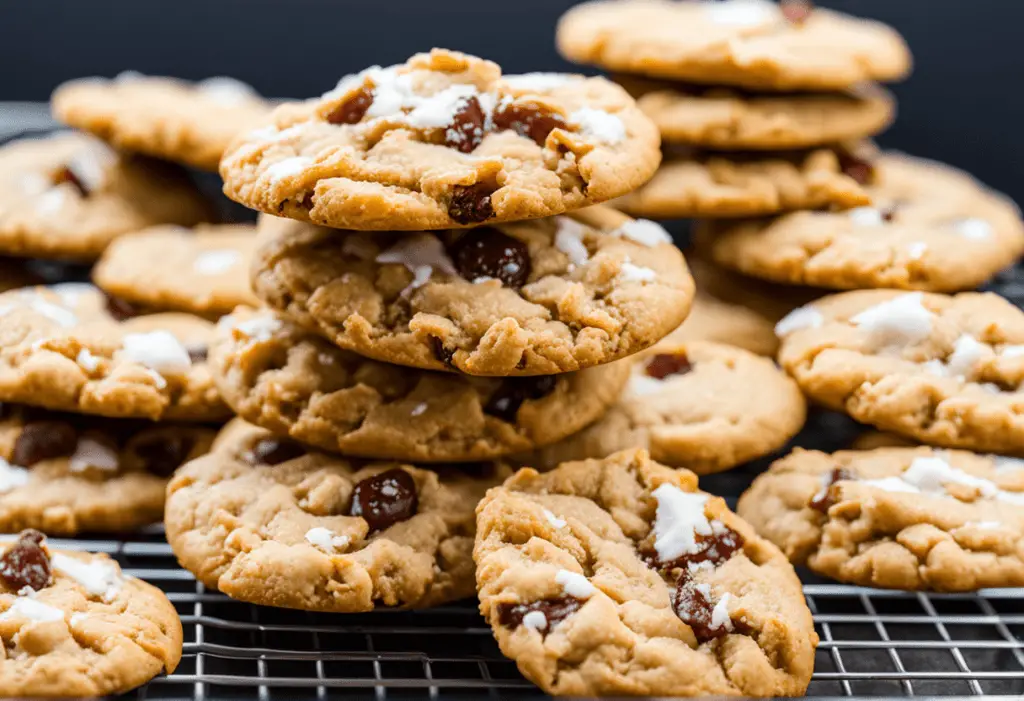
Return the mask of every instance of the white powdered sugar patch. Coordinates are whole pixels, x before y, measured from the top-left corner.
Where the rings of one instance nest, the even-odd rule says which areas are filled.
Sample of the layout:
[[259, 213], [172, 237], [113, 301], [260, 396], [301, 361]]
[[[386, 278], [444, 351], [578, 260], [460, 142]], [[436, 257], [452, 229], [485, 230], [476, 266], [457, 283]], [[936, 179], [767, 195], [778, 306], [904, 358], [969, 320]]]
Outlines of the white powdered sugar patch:
[[78, 152], [69, 161], [67, 166], [88, 192], [94, 192], [101, 189], [106, 182], [108, 169], [116, 163], [117, 157], [114, 151], [104, 143], [94, 139], [89, 142], [87, 147]]
[[587, 107], [583, 107], [572, 113], [569, 117], [570, 122], [576, 125], [582, 135], [610, 145], [621, 143], [626, 137], [625, 125], [619, 117], [606, 111]]
[[919, 342], [927, 338], [932, 331], [933, 314], [922, 305], [922, 293], [908, 293], [866, 309], [850, 319], [852, 323], [869, 334], [872, 346], [879, 351], [898, 351], [905, 347]]
[[964, 523], [964, 527], [971, 527], [983, 530], [992, 530], [1001, 528], [1003, 524], [997, 521], [983, 521], [973, 522]]
[[414, 417], [420, 416], [426, 412], [428, 408], [428, 404], [426, 402], [417, 404], [410, 412], [410, 415]]
[[570, 83], [580, 80], [579, 76], [571, 74], [548, 72], [532, 72], [523, 74], [508, 75], [503, 78], [506, 84], [511, 88], [518, 90], [538, 92], [547, 92], [564, 86]]
[[241, 81], [225, 76], [214, 76], [201, 81], [197, 84], [198, 90], [206, 97], [213, 101], [226, 106], [235, 105], [259, 99], [259, 96], [251, 86]]
[[809, 305], [795, 309], [790, 312], [777, 323], [774, 330], [777, 337], [782, 338], [794, 332], [799, 330], [820, 328], [824, 322], [824, 317], [817, 309]]
[[565, 527], [567, 523], [565, 520], [558, 517], [552, 512], [544, 507], [543, 512], [546, 519], [553, 527], [557, 528], [561, 528]]
[[911, 260], [920, 260], [929, 248], [927, 243], [923, 242], [913, 242], [907, 245], [907, 249], [908, 255]]
[[72, 615], [69, 620], [69, 624], [73, 627], [78, 626], [90, 617], [86, 612], [77, 612]]
[[994, 233], [991, 224], [983, 219], [972, 217], [959, 220], [953, 223], [953, 227], [957, 234], [969, 240], [984, 240], [990, 238]]
[[618, 275], [619, 279], [625, 282], [642, 282], [640, 283], [652, 282], [657, 279], [657, 272], [650, 268], [636, 265], [627, 257], [622, 264]]
[[27, 596], [18, 596], [9, 608], [0, 615], [0, 620], [6, 620], [20, 618], [38, 622], [50, 622], [64, 619], [64, 614], [62, 610], [39, 601]]
[[70, 310], [62, 306], [49, 302], [32, 292], [27, 293], [29, 300], [29, 307], [35, 312], [64, 328], [69, 328], [75, 326], [78, 322], [77, 316]]
[[944, 497], [949, 495], [946, 485], [956, 483], [976, 490], [982, 498], [993, 499], [1016, 505], [1024, 505], [1024, 492], [1013, 492], [1001, 490], [993, 481], [972, 475], [952, 465], [942, 458], [937, 456], [929, 457], [921, 456], [914, 459], [909, 467], [899, 476], [876, 480], [865, 481], [864, 484], [895, 492], [922, 493], [927, 495]]
[[1008, 345], [1010, 346], [1005, 346], [1001, 349], [999, 354], [1001, 357], [1008, 358], [1024, 357], [1024, 345]]
[[654, 247], [661, 244], [671, 244], [673, 240], [670, 234], [661, 226], [655, 222], [645, 219], [630, 220], [612, 231], [610, 235], [629, 239], [648, 247]]
[[167, 387], [167, 381], [161, 374], [150, 368], [144, 368], [145, 374], [153, 380], [154, 386], [158, 389], [163, 389]]
[[418, 128], [443, 128], [452, 124], [455, 115], [470, 97], [476, 96], [478, 92], [474, 86], [460, 84], [451, 86], [429, 97], [417, 98], [416, 105], [412, 111], [405, 115], [404, 119], [410, 126]]
[[51, 558], [51, 563], [55, 570], [76, 580], [86, 591], [90, 597], [99, 597], [108, 602], [115, 597], [123, 584], [124, 580], [116, 564], [110, 561], [97, 558], [90, 561], [85, 561], [59, 553], [54, 553]]
[[271, 182], [276, 182], [286, 178], [298, 175], [314, 164], [313, 158], [302, 156], [294, 156], [272, 164], [265, 169], [264, 174], [269, 178]]
[[999, 473], [1012, 472], [1020, 470], [1024, 470], [1024, 459], [1002, 456], [992, 455], [995, 472]]
[[116, 472], [119, 467], [119, 457], [116, 449], [107, 444], [88, 436], [83, 436], [78, 439], [76, 449], [69, 459], [69, 469], [73, 472], [81, 472], [90, 468], [111, 472]]
[[49, 287], [49, 290], [57, 295], [64, 306], [75, 308], [83, 298], [97, 293], [97, 288], [89, 283], [60, 283]]
[[162, 374], [183, 374], [191, 368], [192, 364], [188, 351], [174, 335], [164, 329], [144, 333], [128, 334], [124, 336], [119, 354], [120, 359], [138, 363]]
[[442, 242], [437, 236], [427, 233], [417, 233], [402, 237], [389, 248], [377, 255], [375, 262], [382, 264], [402, 264], [414, 275], [413, 281], [403, 290], [403, 294], [407, 294], [427, 283], [435, 273], [453, 276], [458, 274], [453, 262], [447, 253]]
[[904, 481], [900, 477], [892, 476], [873, 480], [865, 480], [860, 483], [862, 484], [880, 489], [889, 492], [919, 493], [920, 490]]
[[860, 226], [873, 227], [882, 226], [885, 222], [881, 210], [871, 207], [858, 207], [848, 211], [847, 214], [854, 224]]
[[29, 470], [20, 466], [10, 464], [7, 460], [0, 458], [0, 494], [25, 485], [29, 480]]
[[963, 334], [956, 340], [953, 353], [947, 358], [946, 365], [948, 373], [953, 376], [962, 378], [968, 376], [973, 368], [987, 353], [987, 347], [968, 334]]
[[305, 540], [315, 547], [329, 554], [332, 554], [344, 549], [350, 544], [350, 538], [347, 536], [336, 536], [333, 531], [323, 527], [315, 527], [308, 530], [305, 535]]
[[218, 322], [219, 326], [225, 327], [244, 336], [252, 342], [266, 342], [277, 332], [283, 328], [282, 322], [276, 317], [269, 315], [258, 315], [240, 322], [234, 317], [230, 315], [224, 317]]
[[571, 218], [559, 216], [556, 220], [556, 226], [555, 245], [558, 250], [567, 255], [573, 268], [584, 265], [589, 261], [589, 254], [588, 250], [583, 242], [583, 238], [586, 230], [584, 226]]
[[548, 627], [548, 622], [544, 613], [540, 611], [531, 611], [522, 617], [522, 625], [532, 630], [541, 631], [545, 631]]
[[70, 184], [64, 183], [48, 190], [35, 200], [35, 209], [40, 215], [48, 216], [56, 214], [62, 211], [66, 206], [75, 190]]
[[672, 484], [663, 484], [651, 493], [657, 501], [656, 517], [654, 525], [655, 541], [654, 546], [659, 558], [663, 562], [669, 562], [678, 558], [685, 554], [691, 554], [697, 551], [696, 535], [710, 536], [713, 532], [712, 525], [703, 510], [709, 497], [705, 494], [684, 492]]
[[217, 250], [206, 251], [200, 254], [193, 263], [193, 271], [201, 275], [216, 275], [224, 273], [234, 267], [240, 261], [240, 255], [237, 251], [229, 249], [215, 249]]
[[23, 174], [18, 180], [18, 184], [24, 196], [37, 196], [49, 190], [52, 186], [52, 181], [41, 173], [33, 172]]
[[729, 593], [725, 593], [713, 608], [711, 618], [710, 625], [711, 629], [722, 628], [728, 632], [733, 631], [733, 626], [728, 608], [730, 602], [733, 596]]
[[585, 576], [565, 569], [560, 569], [557, 573], [555, 578], [556, 582], [562, 586], [564, 591], [567, 595], [575, 597], [579, 599], [587, 599], [594, 595], [597, 591]]
[[748, 27], [777, 21], [780, 16], [778, 9], [774, 4], [765, 0], [724, 0], [704, 3], [705, 11], [709, 19], [716, 24], [727, 25], [739, 27]]

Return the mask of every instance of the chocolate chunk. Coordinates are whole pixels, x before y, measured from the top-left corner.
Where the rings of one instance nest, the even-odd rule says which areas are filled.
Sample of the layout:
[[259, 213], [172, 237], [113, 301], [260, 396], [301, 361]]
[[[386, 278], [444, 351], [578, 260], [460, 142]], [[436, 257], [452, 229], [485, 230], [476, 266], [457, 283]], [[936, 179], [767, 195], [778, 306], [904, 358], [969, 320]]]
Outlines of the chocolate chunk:
[[687, 581], [691, 579], [690, 566], [708, 562], [712, 567], [717, 567], [730, 559], [743, 548], [744, 540], [740, 534], [717, 521], [715, 531], [711, 535], [694, 534], [696, 548], [694, 552], [684, 554], [674, 560], [666, 562], [661, 561], [655, 552], [649, 551], [642, 555], [649, 565], [667, 572], [677, 571], [680, 581]]
[[471, 281], [481, 277], [489, 277], [498, 279], [506, 286], [516, 289], [521, 288], [528, 280], [531, 270], [531, 261], [528, 248], [526, 244], [491, 227], [481, 227], [471, 230], [457, 240], [450, 250], [450, 254], [460, 275], [464, 278]]
[[283, 438], [263, 438], [256, 442], [244, 455], [245, 461], [253, 465], [266, 465], [273, 466], [300, 457], [308, 452], [303, 446], [291, 440]]
[[196, 347], [188, 348], [187, 352], [192, 363], [198, 363], [205, 362], [208, 358], [208, 348], [204, 346], [205, 347]]
[[361, 121], [372, 104], [373, 100], [373, 92], [364, 86], [346, 101], [335, 108], [326, 118], [330, 124], [355, 124]]
[[430, 336], [429, 339], [432, 353], [437, 360], [449, 367], [454, 367], [452, 362], [455, 350], [450, 350], [445, 347], [442, 340], [435, 336]]
[[78, 441], [78, 432], [70, 423], [44, 420], [25, 424], [15, 442], [11, 460], [12, 464], [24, 467], [30, 467], [41, 461], [62, 457], [69, 457], [75, 452]]
[[361, 517], [367, 522], [371, 533], [385, 529], [400, 521], [407, 520], [417, 513], [418, 499], [415, 481], [409, 473], [399, 468], [394, 468], [362, 480], [355, 485], [349, 515]]
[[122, 321], [139, 316], [143, 313], [140, 307], [124, 299], [106, 294], [106, 310], [115, 320]]
[[894, 205], [880, 210], [881, 219], [885, 222], [893, 222], [897, 207]]
[[484, 412], [510, 423], [515, 423], [519, 409], [525, 401], [541, 399], [554, 391], [557, 384], [557, 376], [535, 376], [537, 377], [512, 378], [504, 379], [496, 392], [489, 398], [484, 408]]
[[647, 363], [645, 367], [645, 373], [649, 376], [656, 379], [662, 380], [672, 375], [683, 375], [688, 373], [692, 370], [692, 366], [686, 354], [682, 352], [678, 352], [670, 354], [658, 354], [653, 356]]
[[840, 481], [857, 479], [854, 474], [842, 467], [835, 467], [832, 471], [828, 481], [819, 492], [814, 495], [808, 504], [810, 508], [826, 514], [830, 507], [836, 503], [837, 493], [833, 487]]
[[162, 477], [168, 477], [185, 462], [195, 445], [195, 441], [192, 436], [185, 434], [157, 434], [141, 440], [134, 445], [134, 452], [143, 462], [147, 471]]
[[455, 221], [464, 225], [481, 223], [494, 216], [494, 212], [491, 200], [491, 194], [496, 190], [492, 185], [484, 183], [479, 183], [469, 186], [454, 186], [447, 213]]
[[545, 622], [543, 626], [536, 629], [543, 633], [547, 633], [563, 620], [580, 609], [585, 601], [572, 596], [566, 595], [560, 597], [541, 600], [523, 604], [502, 603], [498, 605], [499, 624], [514, 630], [520, 626], [527, 615], [533, 612], [539, 612], [545, 616]]
[[30, 529], [21, 532], [17, 541], [6, 550], [0, 558], [0, 578], [10, 590], [16, 592], [26, 587], [39, 591], [49, 585], [52, 577], [49, 557], [42, 546], [45, 536], [38, 531]]
[[874, 181], [875, 175], [875, 166], [869, 161], [857, 155], [846, 149], [841, 148], [836, 150], [836, 154], [841, 172], [851, 178], [859, 184], [865, 186], [870, 184]]
[[729, 631], [725, 623], [721, 622], [716, 625], [712, 624], [714, 607], [707, 593], [708, 589], [696, 586], [692, 581], [681, 580], [674, 596], [673, 607], [678, 617], [685, 623], [690, 626], [699, 644], [725, 636]]
[[458, 150], [463, 153], [471, 153], [482, 141], [485, 135], [485, 116], [480, 104], [476, 97], [468, 97], [454, 115], [452, 124], [447, 127], [444, 134], [445, 145]]
[[566, 123], [559, 115], [545, 110], [534, 104], [520, 104], [512, 102], [508, 102], [498, 106], [493, 115], [494, 126], [499, 130], [514, 130], [521, 136], [532, 139], [537, 144], [543, 146], [550, 132], [556, 128], [566, 129]]
[[78, 192], [83, 197], [88, 197], [90, 192], [81, 179], [70, 166], [63, 166], [53, 176], [52, 181], [55, 186], [65, 183], [71, 184]]
[[794, 25], [801, 26], [808, 20], [814, 9], [813, 3], [809, 0], [780, 0], [780, 9], [783, 15], [788, 22]]

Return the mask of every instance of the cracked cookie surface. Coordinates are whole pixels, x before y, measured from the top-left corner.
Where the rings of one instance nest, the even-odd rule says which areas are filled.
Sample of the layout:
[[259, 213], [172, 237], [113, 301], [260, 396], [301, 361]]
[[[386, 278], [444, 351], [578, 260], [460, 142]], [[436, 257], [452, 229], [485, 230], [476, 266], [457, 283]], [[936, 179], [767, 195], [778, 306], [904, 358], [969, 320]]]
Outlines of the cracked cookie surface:
[[740, 499], [738, 512], [763, 536], [779, 546], [796, 565], [805, 565], [818, 574], [859, 585], [909, 590], [970, 591], [987, 587], [1023, 586], [1024, 582], [1024, 474], [1022, 461], [961, 451], [921, 448], [881, 448], [865, 451], [843, 451], [832, 454], [799, 450], [773, 464]]
[[317, 611], [359, 612], [381, 607], [425, 608], [474, 594], [472, 551], [475, 528], [474, 508], [486, 490], [508, 473], [490, 464], [438, 472], [398, 464], [348, 460], [307, 449], [236, 419], [218, 437], [214, 451], [179, 470], [169, 484], [166, 512], [166, 536], [180, 563], [206, 585], [240, 600], [256, 604]]
[[109, 247], [92, 271], [92, 277], [96, 284], [109, 294], [145, 308], [155, 310], [188, 312], [208, 318], [219, 318], [240, 305], [253, 304], [257, 301], [250, 284], [250, 269], [255, 247], [255, 230], [250, 225], [210, 225], [187, 229], [176, 227], [156, 227], [121, 237]]
[[190, 421], [218, 421], [230, 415], [214, 386], [205, 358], [213, 323], [189, 314], [170, 313], [125, 317], [129, 311], [121, 301], [105, 297], [95, 286], [81, 283], [67, 283], [44, 287], [26, 288], [0, 293], [0, 400], [54, 409], [124, 418], [168, 419]]
[[0, 555], [0, 663], [0, 694], [6, 698], [35, 697], [93, 698], [128, 692], [160, 674], [174, 672], [182, 656], [183, 632], [178, 614], [163, 592], [151, 585], [122, 573], [119, 564], [105, 555], [51, 549], [38, 531], [24, 531], [16, 541], [10, 541]]
[[210, 362], [220, 393], [242, 418], [282, 435], [344, 455], [426, 462], [484, 460], [530, 449], [562, 439], [598, 418], [617, 399], [629, 376], [629, 363], [615, 363], [561, 375], [518, 378], [487, 378], [407, 368], [372, 360], [340, 348], [268, 311], [239, 310], [219, 323], [210, 352]]
[[722, 2], [680, 2], [668, 0], [632, 0], [612, 2], [604, 0], [576, 5], [560, 19], [556, 39], [560, 53], [571, 61], [598, 66], [605, 69], [696, 82], [731, 85], [768, 90], [841, 90], [861, 82], [899, 80], [909, 73], [912, 59], [902, 37], [888, 25], [815, 7], [798, 21], [788, 19], [776, 3], [765, 0], [726, 0]]
[[1006, 197], [988, 189], [962, 171], [931, 161], [888, 153], [873, 162], [864, 162], [862, 167], [870, 169], [870, 181], [865, 185], [873, 205], [841, 212], [807, 211], [790, 213], [774, 219], [728, 222], [705, 221], [698, 224], [696, 240], [700, 250], [715, 262], [744, 273], [777, 282], [843, 289], [876, 288], [883, 287], [948, 292], [975, 288], [1016, 261], [1024, 251], [1024, 227], [1018, 207]]
[[122, 234], [159, 224], [191, 225], [208, 219], [212, 213], [209, 205], [183, 172], [168, 164], [120, 155], [98, 140], [82, 134], [61, 133], [46, 138], [17, 140], [0, 147], [0, 254], [23, 257], [54, 258], [87, 261], [97, 259], [109, 243]]
[[66, 124], [93, 134], [119, 149], [177, 162], [208, 171], [216, 171], [222, 154], [234, 137], [267, 121], [272, 107], [246, 84], [227, 77], [215, 77], [194, 83], [171, 78], [147, 76], [126, 72], [113, 79], [87, 78], [72, 81], [59, 86], [52, 96], [52, 110], [55, 118]]
[[694, 287], [683, 257], [664, 230], [652, 222], [634, 221], [609, 208], [593, 208], [566, 216], [464, 231], [390, 235], [333, 231], [279, 218], [264, 217], [259, 225], [261, 238], [253, 268], [253, 288], [263, 301], [305, 327], [318, 331], [341, 347], [389, 363], [435, 370], [457, 370], [468, 374], [503, 376], [549, 374], [574, 371], [620, 359], [654, 344], [680, 324], [688, 312]]
[[780, 551], [729, 510], [723, 500], [698, 491], [696, 475], [686, 470], [673, 470], [651, 461], [644, 451], [623, 451], [606, 459], [567, 463], [544, 475], [525, 468], [488, 494], [478, 507], [475, 555], [481, 612], [491, 625], [502, 652], [516, 662], [521, 672], [549, 694], [574, 696], [621, 695], [703, 696], [708, 695], [789, 696], [803, 694], [811, 678], [817, 637], [797, 576]]
[[219, 166], [227, 196], [257, 211], [342, 229], [373, 230], [441, 229], [537, 218], [561, 213], [622, 195], [650, 178], [660, 161], [658, 132], [623, 89], [604, 79], [558, 74], [529, 74], [503, 77], [497, 64], [462, 54], [437, 49], [411, 57], [407, 63], [386, 68], [375, 67], [342, 79], [337, 87], [316, 100], [283, 105], [274, 112], [272, 125], [242, 136], [230, 146]]
[[843, 412], [862, 423], [932, 445], [1009, 454], [1024, 454], [1024, 312], [995, 294], [963, 293], [954, 296], [887, 290], [863, 290], [825, 297], [792, 312], [776, 328], [782, 340], [778, 360], [809, 398], [825, 406]]

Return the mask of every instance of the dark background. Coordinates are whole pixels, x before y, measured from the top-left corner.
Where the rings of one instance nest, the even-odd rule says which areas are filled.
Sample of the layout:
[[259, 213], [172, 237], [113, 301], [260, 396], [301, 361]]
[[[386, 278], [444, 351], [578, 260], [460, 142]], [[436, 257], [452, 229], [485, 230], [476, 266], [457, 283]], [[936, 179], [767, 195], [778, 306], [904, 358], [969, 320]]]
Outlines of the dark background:
[[[226, 74], [246, 81], [268, 96], [309, 97], [331, 88], [342, 75], [372, 64], [396, 64], [414, 52], [438, 46], [462, 50], [498, 61], [509, 72], [570, 69], [553, 50], [554, 27], [558, 16], [574, 2], [567, 0], [0, 0], [0, 64], [3, 76], [0, 100], [45, 100], [54, 86], [65, 80], [86, 75], [111, 76], [126, 69], [195, 79]], [[1024, 97], [1021, 92], [1024, 82], [1024, 0], [828, 0], [818, 3], [889, 22], [903, 33], [915, 54], [916, 70], [908, 81], [893, 88], [900, 101], [898, 124], [881, 138], [881, 144], [961, 166], [1020, 202], [1024, 201]]]

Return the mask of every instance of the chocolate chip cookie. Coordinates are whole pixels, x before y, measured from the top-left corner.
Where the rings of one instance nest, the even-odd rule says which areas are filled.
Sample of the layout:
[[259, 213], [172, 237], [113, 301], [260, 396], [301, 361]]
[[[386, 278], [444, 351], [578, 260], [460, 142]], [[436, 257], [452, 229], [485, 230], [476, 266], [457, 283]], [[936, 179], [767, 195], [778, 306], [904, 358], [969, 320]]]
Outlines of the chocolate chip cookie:
[[412, 369], [371, 360], [340, 348], [269, 311], [240, 310], [221, 320], [209, 353], [215, 383], [226, 401], [241, 417], [281, 435], [348, 456], [427, 462], [484, 460], [545, 445], [561, 439], [593, 422], [618, 398], [630, 374], [628, 361], [560, 375], [516, 378], [487, 378]]
[[98, 258], [109, 243], [121, 234], [157, 224], [191, 225], [208, 219], [212, 213], [210, 207], [184, 173], [170, 165], [119, 155], [101, 142], [81, 134], [62, 133], [51, 137], [15, 141], [0, 147], [0, 254], [23, 257], [55, 258], [88, 261]]
[[783, 554], [727, 508], [723, 500], [698, 491], [696, 475], [685, 470], [673, 470], [653, 462], [644, 451], [623, 451], [606, 459], [569, 463], [543, 475], [527, 467], [487, 494], [478, 508], [475, 555], [481, 612], [491, 625], [502, 652], [516, 662], [521, 672], [548, 693], [570, 696], [628, 695], [649, 696], [801, 696], [810, 681], [818, 639], [797, 576]]
[[45, 287], [25, 288], [0, 294], [0, 400], [74, 412], [126, 418], [170, 419], [190, 421], [218, 421], [230, 414], [216, 390], [204, 357], [214, 324], [191, 315], [167, 313], [128, 318], [132, 308], [105, 296], [93, 286], [80, 283], [67, 283]]
[[105, 555], [53, 550], [39, 531], [26, 530], [5, 546], [0, 557], [0, 662], [0, 695], [6, 698], [29, 697], [93, 698], [128, 692], [160, 674], [173, 672], [181, 659], [183, 640], [182, 625], [173, 605], [158, 588], [122, 573], [119, 564]]
[[113, 79], [89, 78], [72, 81], [59, 86], [52, 96], [51, 106], [54, 116], [63, 123], [91, 133], [120, 149], [181, 163], [205, 170], [216, 171], [224, 150], [235, 136], [258, 126], [269, 118], [271, 106], [248, 85], [227, 77], [214, 77], [195, 83], [170, 78], [146, 76], [127, 71]]
[[740, 499], [738, 512], [762, 535], [778, 545], [792, 561], [823, 575], [854, 584], [910, 590], [971, 591], [986, 587], [1024, 586], [1024, 562], [1019, 545], [1024, 537], [1024, 471], [1003, 469], [997, 456], [922, 447], [918, 448], [882, 448], [866, 451], [844, 451], [833, 454], [799, 450], [772, 465]]
[[1024, 312], [994, 294], [964, 293], [953, 296], [885, 290], [865, 290], [829, 296], [794, 311], [776, 326], [782, 341], [778, 360], [809, 398], [827, 407], [844, 412], [857, 421], [931, 445], [1008, 454], [1024, 454]]
[[260, 224], [261, 240], [254, 264], [254, 289], [261, 300], [306, 327], [320, 332], [341, 347], [389, 363], [434, 370], [458, 370], [467, 374], [504, 376], [548, 374], [574, 371], [620, 359], [652, 345], [680, 324], [688, 312], [694, 287], [682, 255], [664, 230], [652, 222], [634, 221], [608, 208], [593, 208], [568, 216], [463, 231], [379, 234], [340, 232], [278, 218], [264, 217]]
[[110, 246], [93, 270], [92, 276], [97, 285], [109, 294], [139, 306], [154, 310], [187, 312], [210, 318], [219, 318], [240, 305], [257, 303], [248, 278], [255, 246], [255, 231], [250, 225], [213, 225], [197, 227], [191, 230], [178, 227], [157, 227], [121, 237]]
[[179, 469], [169, 485], [166, 512], [166, 536], [181, 564], [205, 584], [239, 600], [263, 605], [331, 612], [359, 612], [381, 607], [424, 608], [474, 594], [472, 551], [475, 527], [474, 508], [488, 487], [499, 483], [504, 474], [496, 467], [479, 463], [473, 470], [454, 469], [441, 472], [392, 463], [355, 462], [309, 450], [292, 441], [235, 420], [219, 436], [213, 452]]
[[273, 114], [273, 125], [244, 134], [229, 147], [220, 166], [226, 195], [254, 210], [337, 228], [365, 230], [408, 230], [443, 229], [545, 217], [617, 197], [649, 179], [660, 161], [658, 132], [623, 89], [604, 79], [555, 74], [503, 76], [496, 63], [436, 48], [428, 54], [417, 54], [404, 64], [383, 68], [376, 66], [342, 79], [336, 87], [316, 100], [280, 106]]

